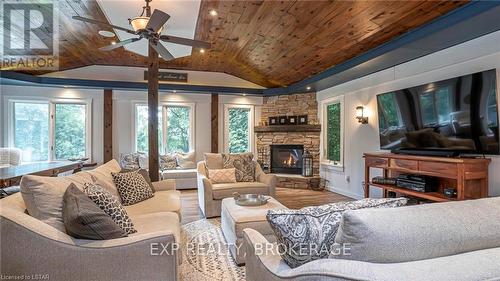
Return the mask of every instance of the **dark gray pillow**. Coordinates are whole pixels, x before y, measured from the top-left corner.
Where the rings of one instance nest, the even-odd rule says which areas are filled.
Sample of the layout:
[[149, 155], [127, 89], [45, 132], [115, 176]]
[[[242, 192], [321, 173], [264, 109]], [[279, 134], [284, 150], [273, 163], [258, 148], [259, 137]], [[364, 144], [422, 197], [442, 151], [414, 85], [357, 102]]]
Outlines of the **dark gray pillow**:
[[70, 184], [63, 197], [63, 207], [62, 211], [64, 224], [67, 234], [73, 237], [82, 239], [103, 240], [113, 239], [128, 236], [112, 219], [112, 218], [96, 205], [87, 195], [77, 188], [74, 184]]
[[351, 210], [365, 208], [373, 208], [396, 207], [405, 205], [407, 202], [407, 198], [381, 199], [372, 199], [368, 198], [362, 200], [347, 202], [341, 202], [328, 204], [320, 206], [308, 207], [298, 210], [285, 209], [281, 210], [270, 210], [267, 214], [267, 219], [277, 238], [279, 252], [282, 258], [290, 267], [294, 268], [314, 260], [319, 259], [328, 258], [335, 246], [334, 240], [343, 214], [346, 210]]

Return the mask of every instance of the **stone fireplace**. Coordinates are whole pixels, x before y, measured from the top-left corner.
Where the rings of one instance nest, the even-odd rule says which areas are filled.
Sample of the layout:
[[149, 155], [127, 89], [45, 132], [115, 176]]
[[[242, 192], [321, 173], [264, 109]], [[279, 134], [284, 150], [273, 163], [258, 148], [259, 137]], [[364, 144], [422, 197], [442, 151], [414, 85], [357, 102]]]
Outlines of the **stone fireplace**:
[[304, 145], [270, 145], [271, 173], [299, 174], [302, 174], [302, 155], [304, 151]]
[[[270, 168], [270, 172], [278, 174], [278, 186], [292, 188], [307, 188], [319, 184], [320, 142], [320, 132], [321, 128], [318, 117], [318, 107], [315, 93], [304, 93], [302, 94], [284, 95], [264, 98], [264, 102], [261, 113], [261, 124], [255, 128], [257, 155], [259, 162], [267, 164]], [[300, 146], [304, 152], [306, 150], [310, 152], [313, 158], [313, 171], [314, 177], [306, 178], [301, 176], [301, 172], [302, 164], [301, 159], [290, 158], [290, 154], [276, 149], [281, 149], [294, 146]], [[308, 115], [308, 125], [293, 125], [263, 126], [263, 123], [268, 122], [269, 117], [283, 116], [284, 115], [292, 116], [304, 115]], [[295, 163], [293, 170], [286, 167], [282, 167], [284, 162], [290, 163], [293, 161], [300, 161], [300, 163]], [[277, 154], [285, 155], [283, 160], [281, 156], [277, 160], [271, 158]], [[296, 157], [298, 152], [293, 152]]]

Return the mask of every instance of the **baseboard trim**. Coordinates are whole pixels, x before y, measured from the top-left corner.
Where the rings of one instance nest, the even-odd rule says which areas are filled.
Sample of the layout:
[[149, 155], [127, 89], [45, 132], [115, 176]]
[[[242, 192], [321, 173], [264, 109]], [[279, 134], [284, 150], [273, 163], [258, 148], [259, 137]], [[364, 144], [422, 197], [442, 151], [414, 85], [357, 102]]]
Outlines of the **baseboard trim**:
[[351, 198], [359, 200], [359, 199], [363, 199], [364, 197], [363, 195], [350, 192], [330, 186], [328, 186], [325, 188], [329, 191], [343, 195]]

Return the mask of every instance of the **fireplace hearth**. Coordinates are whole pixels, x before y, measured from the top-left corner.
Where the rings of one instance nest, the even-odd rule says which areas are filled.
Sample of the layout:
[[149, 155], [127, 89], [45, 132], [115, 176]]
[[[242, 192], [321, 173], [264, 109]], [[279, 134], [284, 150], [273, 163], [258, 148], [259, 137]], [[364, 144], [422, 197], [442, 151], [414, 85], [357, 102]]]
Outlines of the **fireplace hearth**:
[[304, 150], [304, 145], [270, 145], [271, 156], [271, 172], [274, 173], [297, 174], [302, 174], [302, 157]]

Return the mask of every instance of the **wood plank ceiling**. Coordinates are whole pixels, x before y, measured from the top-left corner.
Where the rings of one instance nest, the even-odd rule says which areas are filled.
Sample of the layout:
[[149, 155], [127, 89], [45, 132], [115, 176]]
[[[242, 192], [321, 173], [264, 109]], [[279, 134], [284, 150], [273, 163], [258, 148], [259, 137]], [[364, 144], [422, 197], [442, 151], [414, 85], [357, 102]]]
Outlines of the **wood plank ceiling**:
[[[225, 72], [266, 87], [274, 87], [285, 86], [304, 79], [361, 54], [398, 36], [443, 15], [464, 4], [468, 1], [296, 1], [248, 1], [202, 0], [196, 29], [195, 38], [213, 43], [213, 48], [203, 54], [194, 48], [192, 56], [179, 58], [169, 62], [162, 61], [159, 67], [164, 68]], [[120, 48], [110, 52], [101, 52], [96, 48], [110, 44], [113, 39], [103, 38], [96, 33], [106, 28], [80, 22], [70, 19], [74, 14], [106, 21], [105, 17], [95, 0], [60, 0], [60, 69], [64, 70], [89, 65], [105, 65], [146, 66], [146, 58]], [[208, 12], [213, 9], [219, 14], [214, 17]], [[131, 11], [131, 16], [136, 15]]]

